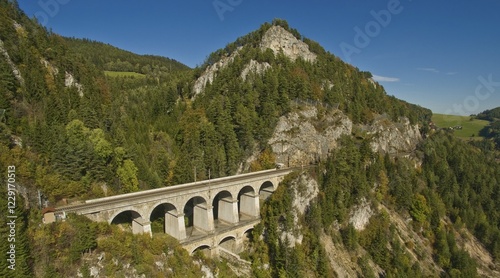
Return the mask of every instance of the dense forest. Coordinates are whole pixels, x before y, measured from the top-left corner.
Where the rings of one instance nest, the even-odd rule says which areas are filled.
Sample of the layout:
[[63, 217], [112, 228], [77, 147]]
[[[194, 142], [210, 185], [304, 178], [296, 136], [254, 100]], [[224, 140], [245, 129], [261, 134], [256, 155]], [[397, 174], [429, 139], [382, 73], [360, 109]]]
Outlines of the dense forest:
[[[200, 67], [192, 69], [172, 59], [147, 55], [137, 55], [105, 44], [84, 39], [65, 38], [45, 29], [19, 9], [15, 1], [0, 0], [0, 170], [15, 164], [17, 185], [25, 194], [17, 198], [18, 240], [16, 277], [66, 277], [78, 271], [86, 278], [94, 254], [106, 254], [100, 263], [105, 264], [106, 276], [127, 275], [115, 262], [134, 265], [136, 272], [149, 277], [167, 275], [153, 266], [155, 262], [166, 256], [172, 277], [201, 277], [200, 263], [216, 269], [221, 277], [235, 276], [224, 262], [207, 258], [200, 254], [190, 257], [175, 240], [166, 235], [136, 236], [113, 225], [92, 222], [83, 217], [73, 216], [68, 221], [45, 225], [40, 223], [42, 206], [36, 198], [39, 191], [51, 206], [75, 201], [167, 186], [215, 177], [275, 167], [268, 142], [280, 117], [300, 108], [293, 104], [304, 102], [341, 111], [357, 125], [370, 125], [377, 116], [383, 115], [395, 122], [405, 117], [413, 124], [418, 124], [425, 138], [409, 158], [371, 152], [369, 137], [345, 136], [339, 140], [339, 148], [331, 151], [329, 158], [307, 173], [318, 181], [319, 193], [301, 217], [303, 244], [291, 247], [279, 234], [293, 227], [290, 214], [294, 197], [287, 190], [301, 174], [290, 175], [262, 208], [262, 222], [254, 231], [252, 246], [245, 256], [252, 264], [253, 277], [335, 277], [320, 238], [326, 235], [350, 251], [360, 267], [359, 276], [372, 277], [376, 271], [368, 262], [374, 262], [387, 277], [421, 277], [437, 275], [429, 272], [404, 251], [393, 223], [383, 209], [373, 216], [365, 230], [357, 231], [348, 222], [350, 210], [362, 200], [411, 218], [413, 231], [428, 241], [433, 253], [431, 260], [442, 270], [445, 277], [477, 277], [477, 262], [455, 242], [455, 231], [469, 230], [485, 246], [497, 263], [500, 256], [500, 187], [500, 170], [495, 158], [477, 143], [462, 142], [442, 132], [430, 133], [427, 126], [432, 111], [388, 96], [383, 87], [371, 79], [371, 75], [344, 62], [292, 28], [283, 20], [276, 20], [212, 53]], [[317, 57], [314, 63], [299, 59], [292, 61], [288, 56], [259, 48], [262, 37], [273, 26], [280, 26], [305, 43]], [[230, 66], [218, 70], [217, 75], [197, 96], [193, 89], [195, 82], [212, 65], [229, 56], [235, 57]], [[266, 71], [243, 78], [240, 73], [251, 60], [271, 65]], [[103, 71], [140, 73], [144, 76], [108, 76]], [[0, 277], [10, 277], [6, 260], [1, 261]], [[499, 140], [495, 121], [488, 132]], [[0, 246], [4, 255], [9, 249], [4, 239]], [[477, 116], [499, 118], [488, 111]], [[249, 166], [246, 160], [251, 156], [257, 157]], [[2, 198], [2, 207], [7, 207], [6, 200]], [[4, 225], [1, 235], [8, 234]], [[7, 197], [4, 187], [0, 193]]]
[[149, 55], [138, 55], [129, 51], [125, 51], [111, 45], [86, 39], [64, 38], [72, 55], [81, 55], [91, 63], [100, 69], [108, 71], [127, 72], [133, 72], [145, 74], [154, 77], [168, 76], [171, 73], [189, 69], [187, 66], [175, 60], [159, 56]]
[[498, 107], [493, 109], [484, 111], [475, 116], [478, 119], [486, 120], [491, 123], [485, 127], [480, 131], [480, 135], [486, 138], [486, 140], [492, 140], [495, 144], [496, 149], [500, 151], [500, 107]]

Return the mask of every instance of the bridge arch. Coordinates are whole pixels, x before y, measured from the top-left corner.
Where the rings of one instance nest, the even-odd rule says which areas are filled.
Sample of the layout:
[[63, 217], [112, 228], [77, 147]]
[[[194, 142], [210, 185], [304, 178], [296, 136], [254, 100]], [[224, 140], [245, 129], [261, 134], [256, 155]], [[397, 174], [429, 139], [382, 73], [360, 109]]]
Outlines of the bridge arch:
[[[177, 238], [179, 234], [179, 223], [178, 218], [184, 219], [180, 214], [177, 208], [173, 203], [169, 202], [162, 202], [153, 206], [151, 211], [149, 215], [149, 219], [152, 225], [152, 233], [164, 233], [168, 234]], [[182, 226], [184, 225], [182, 222]]]
[[189, 254], [192, 255], [199, 251], [203, 253], [206, 257], [209, 257], [210, 255], [211, 246], [210, 246], [206, 244], [202, 244], [198, 246], [193, 248], [194, 249], [190, 250]]
[[223, 190], [218, 193], [213, 199], [212, 203], [213, 209], [213, 215], [214, 221], [219, 220], [218, 223], [221, 224], [225, 223], [230, 224], [234, 224], [239, 222], [238, 212], [237, 199], [234, 199], [233, 194], [227, 190]]
[[124, 210], [117, 212], [110, 218], [109, 223], [112, 224], [130, 224], [131, 229], [132, 233], [137, 234], [146, 233], [151, 234], [151, 229], [150, 222], [142, 217], [141, 213], [132, 209]]
[[264, 200], [268, 199], [277, 188], [276, 187], [271, 181], [267, 181], [263, 183], [262, 184], [259, 189], [259, 193], [260, 199]]
[[253, 234], [254, 228], [252, 227], [243, 232], [241, 238], [242, 245], [241, 247], [243, 250], [248, 248], [247, 247], [251, 244], [250, 243], [254, 241]]
[[241, 189], [238, 194], [238, 209], [240, 220], [246, 218], [254, 218], [259, 216], [260, 207], [259, 200], [259, 196], [256, 191], [252, 186], [249, 185], [242, 188]]
[[127, 209], [125, 210], [121, 210], [114, 213], [109, 219], [109, 224], [117, 224], [132, 223], [133, 220], [138, 218], [142, 218], [142, 215], [137, 211], [133, 209]]
[[236, 240], [236, 235], [227, 235], [225, 236], [220, 238], [218, 244], [219, 245], [220, 245], [224, 242], [230, 240]]
[[188, 200], [185, 204], [183, 209], [184, 217], [184, 221], [185, 227], [189, 229], [189, 234], [192, 235], [195, 231], [206, 233], [214, 231], [213, 209], [212, 205], [208, 203], [206, 199], [200, 196], [195, 196]]
[[237, 243], [237, 238], [234, 236], [230, 235], [225, 237], [221, 240], [220, 241], [218, 245], [219, 246], [225, 249], [234, 253], [238, 253], [239, 249], [239, 247]]
[[254, 228], [255, 227], [251, 227], [249, 228], [242, 233], [243, 237], [244, 236], [247, 234], [251, 234], [253, 232]]

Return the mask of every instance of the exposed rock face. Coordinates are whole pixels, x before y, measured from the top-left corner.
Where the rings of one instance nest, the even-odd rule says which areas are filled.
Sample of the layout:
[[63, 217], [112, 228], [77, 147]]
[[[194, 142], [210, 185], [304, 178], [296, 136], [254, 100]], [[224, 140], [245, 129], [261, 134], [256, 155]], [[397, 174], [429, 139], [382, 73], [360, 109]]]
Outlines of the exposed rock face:
[[[293, 207], [296, 208], [299, 215], [303, 215], [313, 199], [315, 199], [319, 193], [319, 186], [316, 180], [311, 177], [307, 174], [303, 174], [296, 180], [292, 183], [292, 187], [294, 192]], [[294, 221], [297, 226], [298, 217]]]
[[7, 51], [4, 47], [4, 44], [2, 40], [0, 40], [0, 52], [4, 57], [7, 63], [11, 68], [12, 72], [15, 77], [19, 82], [22, 86], [24, 84], [24, 80], [19, 70], [16, 66], [12, 61]]
[[306, 165], [319, 159], [326, 159], [329, 151], [337, 147], [337, 140], [344, 134], [351, 134], [353, 125], [351, 120], [340, 111], [338, 110], [331, 111], [324, 116], [318, 115], [317, 107], [305, 106], [300, 112], [292, 112], [287, 115], [280, 118], [273, 135], [268, 142], [276, 156], [276, 161], [284, 164], [288, 166], [295, 166]]
[[294, 228], [292, 230], [284, 231], [282, 228], [281, 234], [281, 238], [284, 242], [286, 239], [290, 247], [293, 247], [297, 244], [302, 244], [303, 236], [301, 232], [302, 227], [299, 222], [299, 217], [304, 215], [312, 200], [313, 200], [318, 196], [319, 192], [319, 186], [316, 180], [314, 179], [305, 172], [292, 182], [290, 187], [293, 192], [293, 212], [292, 210]]
[[239, 51], [242, 48], [239, 48], [229, 56], [222, 59], [216, 63], [208, 67], [205, 71], [195, 82], [193, 89], [194, 93], [194, 97], [195, 97], [202, 92], [205, 88], [208, 82], [212, 83], [217, 74], [218, 71], [226, 67], [233, 62], [235, 57], [237, 56]]
[[24, 33], [24, 28], [19, 23], [15, 21], [13, 21], [13, 25], [17, 32], [18, 31], [23, 31]]
[[266, 62], [262, 63], [260, 63], [252, 59], [249, 64], [246, 65], [241, 74], [241, 79], [242, 77], [243, 81], [246, 81], [247, 75], [251, 73], [255, 73], [259, 75], [263, 73], [272, 66], [270, 64]]
[[299, 40], [289, 32], [283, 28], [279, 26], [272, 26], [265, 34], [262, 39], [260, 46], [263, 50], [268, 49], [266, 48], [272, 49], [276, 56], [281, 50], [288, 57], [293, 61], [300, 57], [306, 61], [313, 62], [316, 60], [316, 54], [312, 53], [309, 49], [307, 44]]
[[[294, 37], [291, 33], [279, 26], [272, 26], [263, 37], [259, 47], [263, 50], [270, 49], [276, 54], [282, 52], [293, 61], [300, 57], [305, 60], [310, 62], [314, 62], [317, 56], [309, 50], [308, 45]], [[193, 98], [203, 92], [208, 82], [212, 83], [216, 76], [218, 71], [230, 65], [238, 54], [241, 47], [229, 56], [223, 58], [216, 63], [208, 67], [205, 71], [195, 82], [193, 89], [194, 94]], [[262, 63], [252, 60], [244, 69], [241, 74], [242, 79], [245, 80], [250, 72], [262, 73], [266, 70], [271, 67], [268, 63]]]
[[48, 71], [53, 75], [58, 75], [59, 71], [60, 70], [56, 67], [52, 66], [52, 64], [48, 61], [42, 58], [41, 61], [41, 62]]
[[203, 278], [215, 278], [214, 274], [212, 273], [211, 269], [204, 265], [202, 265], [201, 268], [201, 270], [204, 274]]
[[322, 85], [322, 89], [325, 90], [329, 90], [333, 88], [334, 86], [334, 85], [331, 81], [327, 80], [324, 80]]
[[358, 206], [354, 208], [354, 209], [351, 213], [350, 220], [349, 218], [349, 223], [353, 225], [356, 230], [364, 230], [370, 219], [373, 214], [374, 214], [369, 204], [366, 199], [363, 198]]
[[[77, 88], [80, 97], [83, 97], [84, 93], [83, 89], [83, 85], [77, 82], [75, 77], [70, 73], [69, 72], [65, 72], [65, 87], [69, 88], [73, 87]], [[54, 76], [58, 75], [59, 73], [59, 69], [51, 64], [50, 62], [42, 58], [41, 62], [48, 71]]]
[[401, 119], [399, 123], [394, 123], [383, 117], [378, 117], [368, 129], [368, 134], [374, 135], [373, 139], [370, 145], [374, 152], [382, 151], [391, 154], [403, 154], [412, 152], [416, 147], [418, 143], [422, 140], [418, 125], [411, 125], [408, 119]]
[[80, 97], [83, 97], [83, 85], [79, 84], [71, 73], [67, 72], [65, 74], [65, 86], [69, 88], [73, 87], [77, 88], [77, 90], [79, 94]]

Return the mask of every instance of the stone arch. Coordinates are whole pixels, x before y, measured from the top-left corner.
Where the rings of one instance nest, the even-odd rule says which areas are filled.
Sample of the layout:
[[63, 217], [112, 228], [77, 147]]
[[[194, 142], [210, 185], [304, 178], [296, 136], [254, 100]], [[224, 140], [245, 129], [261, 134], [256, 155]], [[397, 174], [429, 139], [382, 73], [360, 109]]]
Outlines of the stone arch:
[[247, 249], [246, 247], [254, 240], [253, 235], [254, 228], [253, 227], [244, 231], [241, 236], [242, 246], [243, 244], [243, 249]]
[[[112, 217], [111, 216], [108, 222], [110, 223], [108, 224], [115, 224], [132, 223], [133, 220], [138, 218], [142, 218], [142, 216], [137, 210], [131, 209], [124, 209], [126, 210], [121, 210], [114, 213]], [[131, 221], [126, 221], [129, 220]], [[118, 222], [120, 223], [115, 223]]]
[[225, 249], [234, 253], [238, 253], [239, 250], [236, 237], [232, 235], [224, 237], [222, 240], [221, 239], [218, 245], [219, 246]]
[[223, 190], [218, 193], [213, 199], [212, 203], [213, 209], [213, 213], [214, 221], [219, 224], [233, 224], [238, 223], [239, 219], [238, 215], [237, 200], [233, 198], [233, 194], [229, 191]]
[[203, 252], [206, 257], [209, 257], [210, 255], [211, 246], [210, 246], [207, 244], [200, 244], [192, 249], [189, 253], [191, 255], [192, 255], [198, 251]]
[[195, 196], [188, 200], [185, 204], [183, 208], [184, 223], [188, 234], [191, 235], [198, 232], [206, 233], [214, 231], [214, 225], [212, 207], [205, 198], [199, 196]]
[[232, 239], [236, 240], [236, 235], [226, 235], [222, 237], [219, 240], [218, 245], [221, 245], [221, 243], [228, 239]]
[[169, 202], [164, 202], [154, 205], [149, 215], [149, 219], [152, 224], [152, 229], [153, 233], [160, 233], [159, 227], [160, 225], [162, 230], [161, 233], [168, 233], [168, 222], [170, 216], [176, 217], [179, 215], [178, 210], [175, 205]]
[[261, 185], [259, 189], [259, 193], [260, 199], [265, 200], [269, 198], [276, 189], [274, 184], [270, 181], [266, 181]]
[[129, 210], [123, 210], [115, 214], [110, 220], [110, 224], [130, 224], [131, 231], [136, 234], [146, 233], [151, 234], [151, 229], [150, 222], [142, 217], [142, 215], [135, 210], [131, 209]]
[[259, 202], [259, 196], [256, 191], [252, 186], [249, 185], [244, 187], [239, 191], [238, 196], [238, 210], [240, 219], [250, 218], [254, 218], [259, 216], [260, 205]]
[[253, 232], [254, 228], [255, 227], [251, 227], [249, 228], [244, 231], [243, 231], [242, 235], [246, 235], [245, 234]]

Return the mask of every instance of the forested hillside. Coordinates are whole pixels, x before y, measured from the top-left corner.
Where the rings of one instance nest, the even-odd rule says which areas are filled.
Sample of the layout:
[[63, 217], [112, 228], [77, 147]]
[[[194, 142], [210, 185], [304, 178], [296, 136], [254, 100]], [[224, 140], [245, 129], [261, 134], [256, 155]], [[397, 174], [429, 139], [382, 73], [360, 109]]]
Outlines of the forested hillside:
[[[319, 194], [297, 223], [303, 226], [299, 230], [294, 222], [294, 200], [302, 194], [294, 194], [292, 178], [284, 182], [263, 209], [263, 222], [257, 230], [255, 236], [264, 231], [264, 240], [257, 240], [252, 258], [256, 275], [266, 277], [261, 271], [263, 265], [270, 262], [274, 277], [306, 277], [333, 277], [332, 272], [337, 270], [328, 264], [326, 245], [332, 240], [344, 249], [348, 257], [357, 258], [356, 275], [363, 277], [377, 277], [382, 269], [386, 277], [424, 277], [433, 276], [458, 277], [479, 277], [477, 270], [478, 264], [465, 249], [467, 244], [463, 238], [471, 236], [467, 230], [471, 231], [484, 245], [497, 261], [500, 255], [500, 235], [498, 214], [499, 204], [499, 178], [500, 168], [491, 155], [487, 157], [476, 149], [444, 132], [439, 132], [421, 144], [416, 152], [423, 163], [417, 167], [409, 159], [395, 159], [371, 152], [350, 137], [342, 138], [342, 148], [332, 153], [331, 157], [312, 174], [319, 180]], [[353, 227], [353, 209], [367, 201], [375, 212], [363, 229]], [[281, 233], [302, 234], [304, 238], [301, 245], [291, 244], [288, 237], [283, 237]], [[397, 214], [409, 219], [409, 228], [395, 221]], [[481, 274], [489, 276], [494, 275], [481, 269]], [[413, 231], [413, 236], [408, 236], [407, 228]], [[325, 241], [325, 234], [332, 238]], [[495, 269], [493, 264], [486, 267]]]
[[[252, 277], [334, 277], [345, 272], [362, 277], [419, 277], [436, 276], [455, 277], [494, 276], [500, 254], [500, 210], [499, 166], [492, 154], [440, 132], [430, 132], [428, 126], [432, 111], [387, 95], [383, 87], [371, 79], [371, 75], [344, 62], [292, 28], [283, 20], [276, 20], [214, 52], [199, 68], [191, 69], [169, 58], [133, 54], [105, 44], [88, 40], [64, 38], [43, 28], [20, 11], [15, 1], [0, 0], [0, 170], [15, 165], [16, 183], [23, 193], [18, 199], [18, 266], [15, 277], [47, 277], [90, 276], [90, 269], [100, 268], [104, 276], [122, 275], [128, 277], [199, 277], [208, 271], [219, 273], [219, 277], [236, 277], [226, 261], [206, 259], [200, 254], [191, 257], [168, 235], [134, 236], [125, 228], [91, 221], [73, 215], [68, 221], [42, 226], [38, 190], [50, 206], [171, 185], [275, 167], [277, 154], [269, 140], [277, 135], [277, 125], [292, 114], [299, 123], [312, 118], [311, 128], [336, 143], [325, 155], [301, 162], [318, 164], [313, 170], [290, 175], [261, 209], [262, 222], [255, 230], [249, 248], [241, 256], [252, 263]], [[359, 206], [369, 207], [371, 212], [363, 227], [354, 226], [351, 220]], [[299, 54], [270, 48], [283, 37], [301, 47]], [[466, 249], [467, 243], [477, 239], [489, 259], [479, 258]], [[396, 133], [417, 142], [388, 148]], [[328, 135], [329, 125], [352, 124], [342, 135]], [[104, 75], [104, 71], [135, 72], [145, 76]], [[0, 276], [9, 277], [6, 260], [2, 260]], [[301, 193], [316, 191], [305, 201], [298, 201]], [[300, 128], [288, 130], [287, 137], [299, 134]], [[0, 248], [4, 254], [9, 250], [4, 239]], [[344, 263], [334, 254], [345, 254], [344, 260], [352, 263]], [[163, 227], [161, 220], [152, 227]]]
[[187, 66], [175, 60], [164, 57], [151, 55], [140, 55], [120, 49], [111, 45], [86, 39], [64, 38], [69, 47], [70, 51], [75, 55], [80, 55], [86, 58], [94, 65], [101, 69], [109, 71], [132, 72], [147, 74], [151, 74], [155, 72], [171, 73], [177, 71], [186, 70], [190, 69]]
[[[476, 116], [476, 118], [489, 121], [491, 123], [480, 131], [481, 135], [488, 139], [493, 141], [495, 145], [497, 150], [500, 150], [500, 107], [498, 107], [493, 109], [484, 111]], [[485, 141], [485, 145], [487, 144]]]

